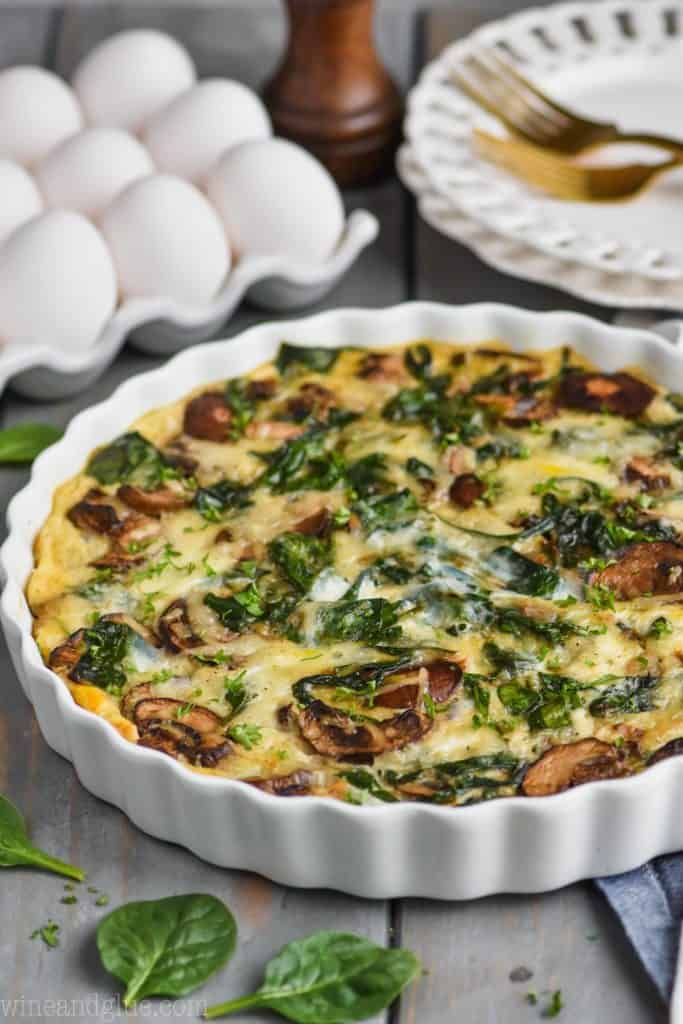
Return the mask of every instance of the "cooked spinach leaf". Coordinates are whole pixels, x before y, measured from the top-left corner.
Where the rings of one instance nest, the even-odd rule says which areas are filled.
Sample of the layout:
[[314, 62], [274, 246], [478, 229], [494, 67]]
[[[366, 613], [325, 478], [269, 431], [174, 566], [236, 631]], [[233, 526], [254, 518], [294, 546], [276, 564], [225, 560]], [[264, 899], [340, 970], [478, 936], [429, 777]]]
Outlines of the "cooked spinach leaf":
[[317, 427], [298, 438], [290, 441], [273, 452], [262, 456], [267, 463], [267, 468], [258, 481], [258, 485], [270, 487], [275, 493], [288, 493], [296, 491], [313, 489], [323, 491], [329, 490], [344, 478], [346, 470], [345, 462], [341, 455], [332, 449], [326, 448], [326, 433]]
[[101, 921], [97, 930], [97, 946], [104, 967], [126, 985], [123, 1004], [126, 1009], [148, 996], [157, 995], [178, 997], [191, 992], [204, 982], [232, 956], [236, 947], [237, 926], [228, 908], [217, 898], [204, 894], [186, 894], [154, 900], [128, 903], [114, 910]]
[[128, 655], [134, 635], [133, 631], [128, 625], [102, 618], [94, 625], [83, 631], [84, 650], [70, 674], [71, 678], [80, 682], [90, 682], [104, 689], [116, 692], [127, 682], [123, 664]]
[[235, 633], [245, 632], [255, 622], [264, 618], [267, 612], [267, 607], [261, 593], [255, 583], [251, 583], [247, 588], [228, 596], [223, 596], [212, 593], [207, 594], [204, 600], [204, 604], [215, 612], [224, 627]]
[[247, 383], [238, 377], [228, 381], [225, 392], [225, 398], [226, 404], [232, 413], [231, 426], [231, 435], [234, 440], [243, 436], [246, 427], [256, 415], [256, 402], [249, 396]]
[[659, 682], [659, 678], [651, 675], [625, 677], [602, 689], [599, 695], [589, 704], [589, 712], [596, 717], [608, 717], [612, 715], [631, 714], [652, 710], [654, 706], [653, 702], [654, 690]]
[[359, 517], [365, 530], [369, 532], [379, 529], [390, 531], [396, 530], [406, 526], [413, 522], [419, 512], [420, 508], [415, 496], [408, 488], [390, 494], [374, 496], [354, 503], [353, 510]]
[[419, 480], [431, 480], [434, 476], [434, 472], [433, 468], [424, 462], [414, 457], [409, 457], [405, 463], [405, 467], [406, 471]]
[[487, 569], [508, 588], [516, 592], [533, 596], [547, 597], [554, 594], [560, 583], [560, 576], [557, 571], [530, 559], [508, 546], [502, 546], [495, 549], [485, 561]]
[[292, 345], [288, 343], [282, 343], [279, 350], [275, 363], [280, 374], [284, 375], [291, 371], [309, 371], [319, 373], [327, 373], [335, 364], [342, 350], [319, 347], [303, 347]]
[[28, 836], [25, 821], [16, 807], [4, 796], [0, 795], [0, 867], [29, 866], [43, 869], [80, 881], [84, 880], [85, 874], [82, 870], [55, 857], [34, 846]]
[[180, 474], [153, 444], [136, 431], [124, 434], [97, 452], [90, 460], [87, 466], [87, 472], [101, 484], [106, 485], [125, 482], [147, 489], [153, 489], [166, 479], [178, 477]]
[[228, 512], [245, 508], [251, 504], [251, 492], [248, 486], [225, 479], [211, 485], [198, 489], [193, 500], [193, 505], [203, 518], [209, 522], [220, 522]]
[[532, 671], [537, 664], [537, 657], [530, 652], [518, 651], [507, 648], [503, 648], [491, 641], [486, 641], [481, 651], [493, 667], [496, 675], [504, 673], [513, 676], [522, 675]]
[[505, 458], [522, 459], [529, 457], [529, 449], [519, 441], [517, 439], [500, 437], [494, 439], [479, 446], [475, 450], [476, 459], [479, 463], [488, 460], [500, 461]]
[[398, 622], [398, 609], [401, 603], [393, 603], [382, 598], [371, 598], [326, 604], [319, 608], [317, 615], [317, 638], [319, 642], [350, 641], [358, 641], [373, 646], [380, 644], [391, 644], [401, 637], [402, 631]]
[[512, 714], [524, 717], [533, 731], [548, 729], [561, 729], [571, 724], [571, 711], [582, 706], [580, 691], [587, 687], [568, 677], [540, 672], [539, 677], [540, 686], [538, 690], [524, 686], [513, 681], [498, 686], [498, 695], [501, 702]]
[[382, 685], [386, 677], [394, 674], [411, 664], [414, 659], [412, 655], [402, 658], [356, 665], [342, 666], [333, 672], [307, 676], [297, 681], [292, 688], [293, 694], [299, 705], [306, 706], [314, 699], [312, 692], [316, 687], [328, 687], [333, 688], [340, 693], [353, 694], [359, 697], [372, 697]]
[[332, 562], [332, 544], [329, 540], [294, 532], [287, 532], [276, 537], [268, 546], [269, 556], [286, 578], [290, 582], [302, 593], [306, 593], [319, 573]]
[[358, 497], [365, 498], [378, 493], [386, 489], [388, 485], [387, 470], [387, 459], [385, 454], [377, 452], [366, 455], [349, 466], [346, 473], [347, 481]]
[[261, 1007], [275, 1011], [297, 1024], [350, 1024], [373, 1017], [393, 1002], [404, 988], [419, 975], [422, 965], [408, 950], [377, 946], [365, 938], [333, 932], [320, 932], [286, 945], [267, 966], [263, 984], [255, 994], [211, 1007], [204, 1014], [205, 1018], [212, 1019], [252, 1007]]
[[418, 380], [424, 380], [430, 376], [432, 363], [432, 354], [428, 346], [423, 343], [407, 347], [404, 357], [404, 364], [409, 373]]
[[398, 798], [393, 794], [382, 786], [374, 775], [370, 772], [361, 768], [351, 770], [341, 773], [341, 777], [351, 784], [355, 788], [365, 792], [379, 800], [388, 803], [398, 802]]

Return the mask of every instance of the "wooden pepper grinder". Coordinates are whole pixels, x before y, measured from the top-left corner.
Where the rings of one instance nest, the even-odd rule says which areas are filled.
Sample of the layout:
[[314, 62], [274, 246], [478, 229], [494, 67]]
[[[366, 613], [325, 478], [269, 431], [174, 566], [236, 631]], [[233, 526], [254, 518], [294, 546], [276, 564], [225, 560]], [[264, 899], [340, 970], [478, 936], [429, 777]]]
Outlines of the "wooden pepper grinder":
[[352, 186], [368, 182], [391, 172], [394, 154], [400, 138], [402, 102], [397, 88], [379, 60], [373, 41], [374, 0], [285, 0], [290, 22], [289, 46], [281, 66], [265, 89], [265, 96], [277, 133], [298, 142], [313, 152], [326, 166], [341, 186]]

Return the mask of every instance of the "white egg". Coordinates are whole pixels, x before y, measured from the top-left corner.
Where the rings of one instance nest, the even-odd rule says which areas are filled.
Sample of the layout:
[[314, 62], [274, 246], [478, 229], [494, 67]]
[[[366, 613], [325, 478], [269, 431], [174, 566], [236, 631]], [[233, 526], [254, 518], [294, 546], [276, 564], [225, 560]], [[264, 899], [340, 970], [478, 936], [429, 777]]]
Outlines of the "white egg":
[[155, 30], [143, 29], [117, 33], [96, 46], [79, 64], [72, 78], [72, 84], [85, 112], [87, 123], [103, 127], [117, 127], [136, 132], [140, 130], [146, 121], [177, 96], [192, 86], [196, 80], [196, 69], [187, 51], [169, 35]]
[[327, 170], [303, 148], [282, 139], [274, 138], [244, 143], [230, 150], [218, 161], [208, 179], [207, 193], [222, 217], [233, 252], [241, 257], [279, 256], [300, 264], [313, 265], [327, 260], [340, 240], [344, 225], [344, 210], [339, 190]]
[[51, 346], [64, 352], [84, 350], [95, 342], [115, 308], [117, 287], [113, 262], [104, 241], [97, 229], [83, 216], [72, 211], [54, 210], [43, 214], [16, 230], [0, 250], [0, 340], [10, 343]]
[[142, 138], [160, 170], [183, 177], [196, 183], [201, 183], [219, 157], [232, 146], [251, 139], [266, 138], [272, 134], [270, 119], [264, 105], [256, 94], [241, 83], [225, 79], [209, 79], [203, 81], [176, 99], [160, 112], [146, 125]]
[[83, 122], [82, 114], [73, 90], [55, 74], [39, 67], [29, 66], [16, 66], [0, 72], [0, 157], [7, 157], [29, 166], [38, 162], [58, 143], [80, 130]]
[[123, 189], [134, 181], [153, 173], [154, 166], [146, 149], [133, 135], [117, 129], [91, 129], [66, 140], [50, 153], [36, 170], [36, 177], [48, 206], [73, 209], [90, 217], [97, 217]]
[[4, 241], [15, 229], [42, 211], [43, 207], [42, 199], [35, 182], [31, 175], [20, 165], [10, 160], [0, 159], [0, 244]]
[[230, 267], [230, 253], [220, 219], [203, 194], [191, 184], [173, 176], [155, 175], [137, 182], [125, 189], [101, 217], [101, 227], [112, 253], [124, 297], [168, 297], [184, 303], [202, 304], [212, 299], [220, 287]]

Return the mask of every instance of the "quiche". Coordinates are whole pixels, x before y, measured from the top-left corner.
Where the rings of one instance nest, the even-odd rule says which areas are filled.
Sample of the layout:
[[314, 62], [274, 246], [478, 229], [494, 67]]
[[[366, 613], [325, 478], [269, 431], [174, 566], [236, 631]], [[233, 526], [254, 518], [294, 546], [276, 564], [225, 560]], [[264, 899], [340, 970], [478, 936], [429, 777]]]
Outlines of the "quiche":
[[655, 386], [638, 371], [599, 372], [570, 348], [513, 353], [497, 342], [465, 347], [428, 340], [374, 350], [356, 348], [337, 349], [282, 345], [275, 360], [243, 377], [213, 384], [141, 417], [129, 431], [93, 453], [83, 471], [60, 487], [35, 546], [35, 566], [27, 590], [38, 648], [79, 705], [104, 718], [130, 742], [161, 752], [197, 772], [236, 779], [276, 795], [324, 795], [359, 804], [411, 801], [457, 806], [513, 795], [544, 796], [596, 779], [622, 778], [683, 749], [683, 398]]

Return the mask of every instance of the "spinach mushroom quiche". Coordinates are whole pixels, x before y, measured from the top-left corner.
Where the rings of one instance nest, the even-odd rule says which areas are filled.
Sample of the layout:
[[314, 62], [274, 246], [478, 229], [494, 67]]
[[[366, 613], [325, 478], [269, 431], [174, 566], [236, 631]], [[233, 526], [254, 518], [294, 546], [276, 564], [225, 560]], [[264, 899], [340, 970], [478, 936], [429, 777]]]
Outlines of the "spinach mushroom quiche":
[[125, 434], [94, 453], [82, 473], [62, 486], [36, 544], [36, 566], [27, 588], [40, 650], [80, 705], [105, 718], [129, 741], [161, 751], [200, 772], [239, 779], [277, 795], [326, 794], [355, 803], [408, 800], [456, 806], [514, 794], [547, 795], [590, 780], [622, 777], [683, 749], [683, 403], [632, 372], [599, 373], [569, 349], [530, 353], [421, 342], [377, 351], [282, 347], [274, 363], [145, 415]]

